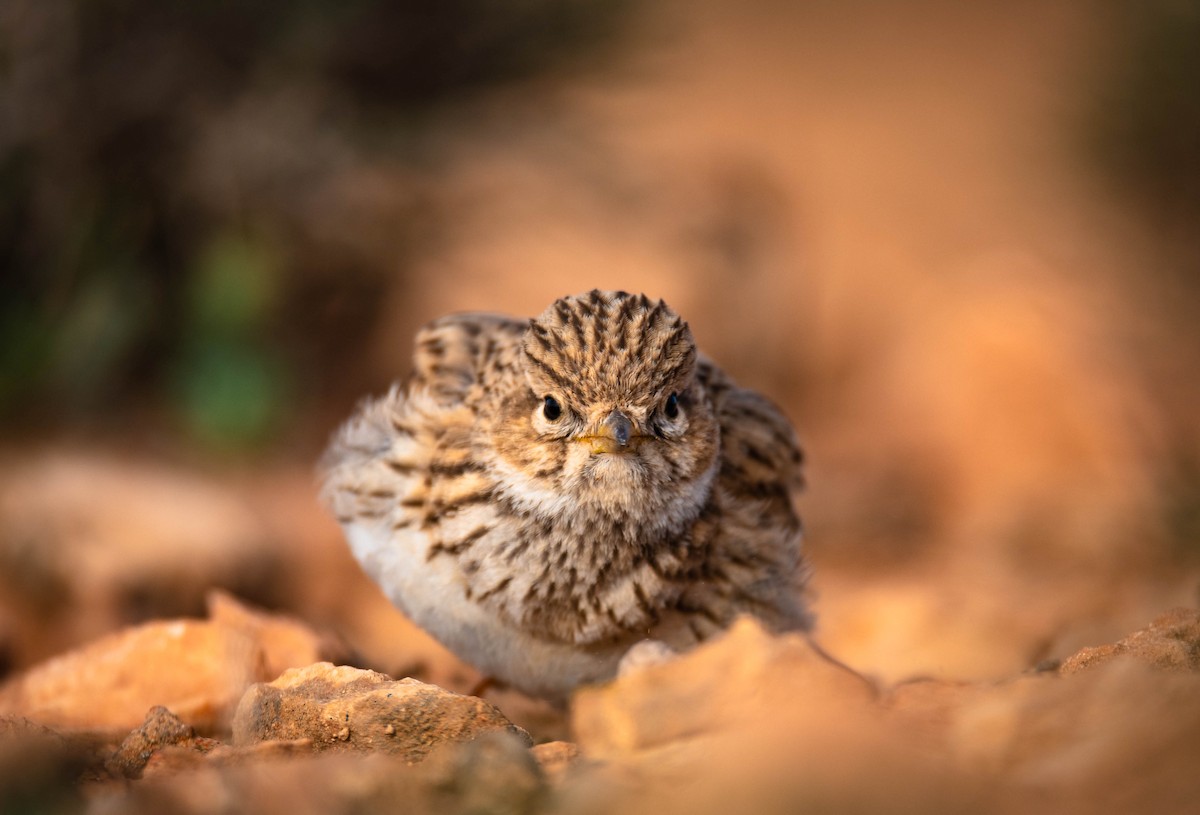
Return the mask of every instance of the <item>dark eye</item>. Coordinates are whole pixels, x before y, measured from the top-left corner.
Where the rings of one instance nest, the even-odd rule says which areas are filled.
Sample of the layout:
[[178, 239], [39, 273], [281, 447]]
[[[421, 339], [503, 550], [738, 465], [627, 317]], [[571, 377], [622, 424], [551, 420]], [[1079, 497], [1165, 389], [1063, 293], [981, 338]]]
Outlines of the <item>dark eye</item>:
[[547, 395], [544, 399], [543, 412], [546, 419], [550, 421], [555, 421], [561, 416], [562, 410], [561, 406], [558, 401], [551, 396]]
[[663, 409], [665, 416], [669, 419], [674, 419], [678, 417], [679, 413], [678, 398], [676, 393], [672, 393], [666, 401]]

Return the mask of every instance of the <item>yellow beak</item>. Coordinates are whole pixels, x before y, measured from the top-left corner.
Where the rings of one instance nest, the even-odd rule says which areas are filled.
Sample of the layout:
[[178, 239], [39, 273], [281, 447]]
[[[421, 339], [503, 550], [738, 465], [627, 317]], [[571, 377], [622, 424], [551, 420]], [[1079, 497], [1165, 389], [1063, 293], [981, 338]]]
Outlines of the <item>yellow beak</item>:
[[583, 438], [590, 444], [591, 453], [595, 454], [604, 453], [608, 454], [629, 452], [636, 446], [636, 442], [639, 437], [634, 436], [632, 422], [619, 410], [613, 410], [603, 421], [595, 434]]

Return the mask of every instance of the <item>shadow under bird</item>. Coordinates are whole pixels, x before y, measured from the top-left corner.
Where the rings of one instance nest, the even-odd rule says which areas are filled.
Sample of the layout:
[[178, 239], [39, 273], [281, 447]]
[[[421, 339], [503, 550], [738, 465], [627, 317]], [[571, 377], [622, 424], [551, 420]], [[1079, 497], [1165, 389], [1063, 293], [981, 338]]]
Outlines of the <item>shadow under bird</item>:
[[739, 614], [753, 614], [774, 631], [808, 630], [812, 622], [802, 597], [806, 576], [800, 549], [801, 529], [790, 493], [801, 485], [801, 453], [789, 421], [763, 396], [740, 387], [698, 351], [688, 324], [663, 303], [637, 294], [595, 291], [558, 300], [532, 321], [487, 314], [451, 315], [432, 322], [418, 333], [411, 377], [381, 398], [366, 401], [338, 433], [324, 459], [324, 497], [340, 523], [355, 557], [397, 607], [468, 663], [525, 693], [561, 702], [578, 686], [610, 679], [634, 646], [684, 651], [727, 628]]

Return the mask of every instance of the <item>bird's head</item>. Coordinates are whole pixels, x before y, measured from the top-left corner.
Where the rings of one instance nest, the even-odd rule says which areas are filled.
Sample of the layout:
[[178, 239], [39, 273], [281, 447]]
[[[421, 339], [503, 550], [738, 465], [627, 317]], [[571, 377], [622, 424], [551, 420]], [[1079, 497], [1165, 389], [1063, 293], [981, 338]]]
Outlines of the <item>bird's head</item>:
[[706, 489], [717, 457], [718, 431], [711, 404], [696, 377], [697, 349], [688, 325], [662, 301], [653, 302], [643, 295], [596, 291], [560, 299], [529, 324], [522, 348], [529, 407], [526, 438], [557, 465], [557, 472], [546, 472], [561, 488], [582, 498], [624, 503], [641, 501], [647, 507], [693, 489]]

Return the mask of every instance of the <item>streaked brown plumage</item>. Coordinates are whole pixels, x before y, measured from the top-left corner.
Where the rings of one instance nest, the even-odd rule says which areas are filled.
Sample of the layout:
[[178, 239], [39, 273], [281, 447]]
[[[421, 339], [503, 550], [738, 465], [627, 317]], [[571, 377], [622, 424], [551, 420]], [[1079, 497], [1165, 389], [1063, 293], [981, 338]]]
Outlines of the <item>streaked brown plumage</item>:
[[480, 314], [453, 315], [433, 322], [418, 334], [412, 377], [382, 398], [367, 402], [339, 433], [326, 457], [325, 495], [360, 562], [398, 607], [468, 662], [525, 692], [561, 700], [576, 686], [609, 678], [630, 646], [649, 638], [681, 651], [725, 628], [739, 612], [754, 614], [775, 630], [806, 629], [811, 621], [799, 595], [804, 584], [799, 525], [789, 492], [801, 482], [799, 449], [788, 421], [762, 396], [734, 385], [713, 363], [699, 356], [687, 324], [664, 304], [621, 292], [594, 292], [558, 300], [531, 322]]

